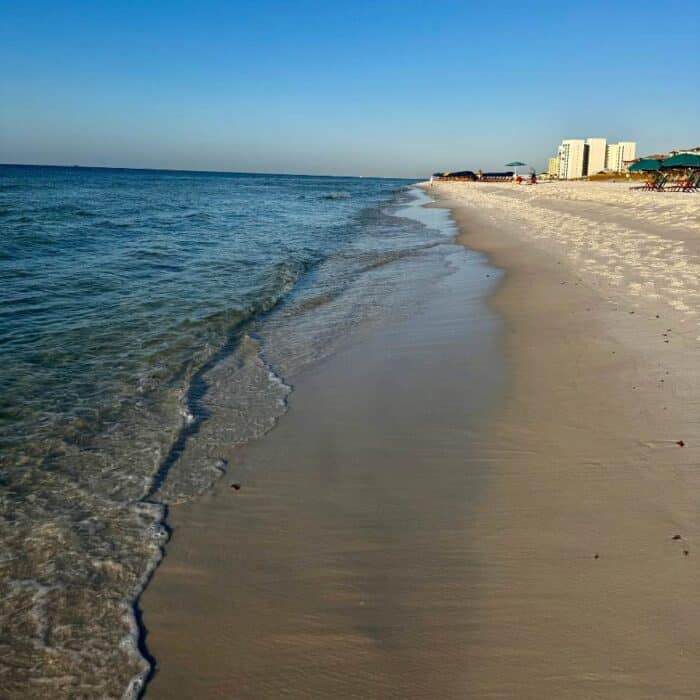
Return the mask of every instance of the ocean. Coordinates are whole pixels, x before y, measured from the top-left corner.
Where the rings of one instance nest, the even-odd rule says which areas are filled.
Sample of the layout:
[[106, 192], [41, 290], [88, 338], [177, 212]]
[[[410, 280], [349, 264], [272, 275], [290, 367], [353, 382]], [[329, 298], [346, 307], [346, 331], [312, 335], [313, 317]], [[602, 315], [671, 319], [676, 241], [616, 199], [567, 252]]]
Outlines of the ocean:
[[406, 180], [22, 166], [0, 166], [0, 492], [0, 671], [4, 697], [136, 697], [152, 668], [138, 618], [137, 599], [161, 558], [168, 537], [167, 508], [205, 492], [230, 466], [221, 453], [267, 433], [287, 411], [297, 376], [385, 321], [411, 315], [424, 301], [425, 283], [446, 273], [453, 231], [430, 223], [430, 215], [405, 216], [406, 207], [429, 200]]

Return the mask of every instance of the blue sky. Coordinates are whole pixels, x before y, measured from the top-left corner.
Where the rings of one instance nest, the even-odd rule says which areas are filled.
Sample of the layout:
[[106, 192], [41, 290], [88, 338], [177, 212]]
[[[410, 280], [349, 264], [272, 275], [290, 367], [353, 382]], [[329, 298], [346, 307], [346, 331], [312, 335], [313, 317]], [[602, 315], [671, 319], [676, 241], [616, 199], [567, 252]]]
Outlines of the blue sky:
[[700, 145], [700, 93], [696, 67], [700, 33], [700, 3], [687, 0], [590, 2], [409, 0], [190, 2], [8, 2], [0, 0], [0, 162], [10, 162], [302, 173], [423, 176], [435, 170], [467, 168], [494, 169], [515, 158], [541, 167], [562, 138], [595, 136], [638, 141], [641, 153]]

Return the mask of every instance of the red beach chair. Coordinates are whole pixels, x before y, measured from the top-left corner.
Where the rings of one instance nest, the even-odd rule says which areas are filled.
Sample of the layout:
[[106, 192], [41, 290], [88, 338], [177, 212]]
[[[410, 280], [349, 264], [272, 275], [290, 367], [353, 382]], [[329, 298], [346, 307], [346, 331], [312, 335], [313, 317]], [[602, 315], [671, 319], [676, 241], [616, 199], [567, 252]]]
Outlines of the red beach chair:
[[671, 184], [664, 188], [664, 191], [686, 192], [691, 191], [697, 191], [698, 174], [692, 173], [683, 179]]
[[692, 174], [688, 179], [684, 187], [679, 191], [686, 192], [697, 192], [700, 187], [700, 171], [699, 171]]
[[654, 182], [650, 184], [648, 188], [644, 188], [652, 191], [663, 191], [668, 181], [669, 177], [668, 175], [662, 176]]
[[662, 176], [660, 173], [656, 173], [652, 179], [647, 181], [642, 185], [630, 187], [631, 190], [651, 190], [656, 188], [662, 180]]

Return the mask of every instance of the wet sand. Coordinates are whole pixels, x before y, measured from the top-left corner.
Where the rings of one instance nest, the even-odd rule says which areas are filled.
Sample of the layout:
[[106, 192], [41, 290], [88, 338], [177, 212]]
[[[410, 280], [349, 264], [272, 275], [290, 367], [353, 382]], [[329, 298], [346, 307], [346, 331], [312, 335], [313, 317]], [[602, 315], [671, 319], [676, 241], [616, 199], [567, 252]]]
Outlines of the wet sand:
[[[633, 294], [637, 280], [692, 269], [694, 246], [664, 248], [665, 227], [647, 217], [639, 224], [630, 211], [611, 212], [609, 203], [585, 201], [571, 221], [558, 204], [534, 204], [510, 189], [481, 190], [473, 197], [456, 186], [432, 188], [443, 206], [449, 206], [461, 228], [461, 243], [483, 252], [508, 273], [489, 303], [506, 325], [502, 326], [482, 304], [483, 285], [460, 265], [425, 313], [387, 328], [301, 377], [294, 392], [290, 412], [273, 432], [238, 455], [226, 483], [205, 499], [170, 511], [175, 530], [165, 560], [142, 599], [150, 648], [160, 667], [146, 694], [154, 698], [390, 697], [403, 698], [689, 698], [698, 696], [700, 629], [698, 498], [698, 392], [700, 381], [695, 321], [659, 283], [654, 294]], [[625, 236], [611, 239], [612, 256], [601, 240], [598, 258], [572, 256], [572, 241], [541, 225], [554, 211], [566, 235], [613, 214], [625, 222]], [[643, 263], [626, 270], [613, 249], [621, 241], [630, 246], [650, 235], [657, 249], [646, 276]], [[693, 219], [672, 228], [675, 242], [693, 237]], [[241, 481], [241, 491], [228, 489], [230, 481]]]
[[[485, 484], [484, 465], [475, 457], [479, 431], [504, 394], [506, 374], [502, 359], [502, 325], [485, 303], [485, 291], [496, 284], [498, 274], [476, 255], [456, 246], [448, 261], [453, 272], [431, 290], [432, 300], [408, 320], [389, 324], [298, 378], [288, 412], [271, 434], [234, 455], [227, 479], [211, 496], [170, 510], [174, 534], [164, 561], [142, 599], [149, 649], [158, 661], [158, 672], [146, 692], [147, 698], [403, 697], [462, 697], [465, 687], [467, 649], [474, 632], [469, 610], [479, 584], [472, 550], [479, 531], [469, 525], [472, 508]], [[241, 483], [239, 492], [228, 484]]]

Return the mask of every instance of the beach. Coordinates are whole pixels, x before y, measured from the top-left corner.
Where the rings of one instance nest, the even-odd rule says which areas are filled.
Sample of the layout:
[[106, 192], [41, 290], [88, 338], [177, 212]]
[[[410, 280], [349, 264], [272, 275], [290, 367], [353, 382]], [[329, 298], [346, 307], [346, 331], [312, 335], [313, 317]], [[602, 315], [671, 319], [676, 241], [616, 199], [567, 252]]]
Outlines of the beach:
[[[697, 54], [700, 3], [581, 3], [263, 3], [64, 4], [23, 3], [5, 15], [0, 169], [0, 700], [700, 700], [700, 205], [699, 94], [676, 64]], [[634, 72], [650, 39], [678, 58]]]
[[467, 246], [486, 252], [508, 275], [492, 302], [508, 326], [506, 349], [514, 380], [507, 402], [491, 429], [492, 480], [474, 518], [479, 524], [477, 561], [486, 593], [471, 607], [480, 637], [468, 686], [475, 697], [579, 697], [632, 698], [695, 697], [698, 680], [696, 656], [700, 602], [697, 592], [698, 498], [698, 282], [699, 200], [631, 191], [623, 184], [559, 183], [533, 187], [440, 185], [433, 188], [442, 204], [452, 208]]
[[422, 311], [380, 328], [296, 378], [289, 412], [272, 432], [231, 457], [234, 468], [207, 497], [169, 510], [173, 534], [165, 559], [142, 598], [147, 646], [158, 664], [146, 697], [275, 697], [624, 698], [695, 697], [700, 676], [696, 661], [700, 635], [698, 577], [698, 340], [699, 200], [691, 195], [631, 192], [625, 184], [562, 183], [527, 186], [454, 183], [424, 186], [440, 207], [450, 210], [465, 250], [451, 254], [451, 273], [436, 287]]

